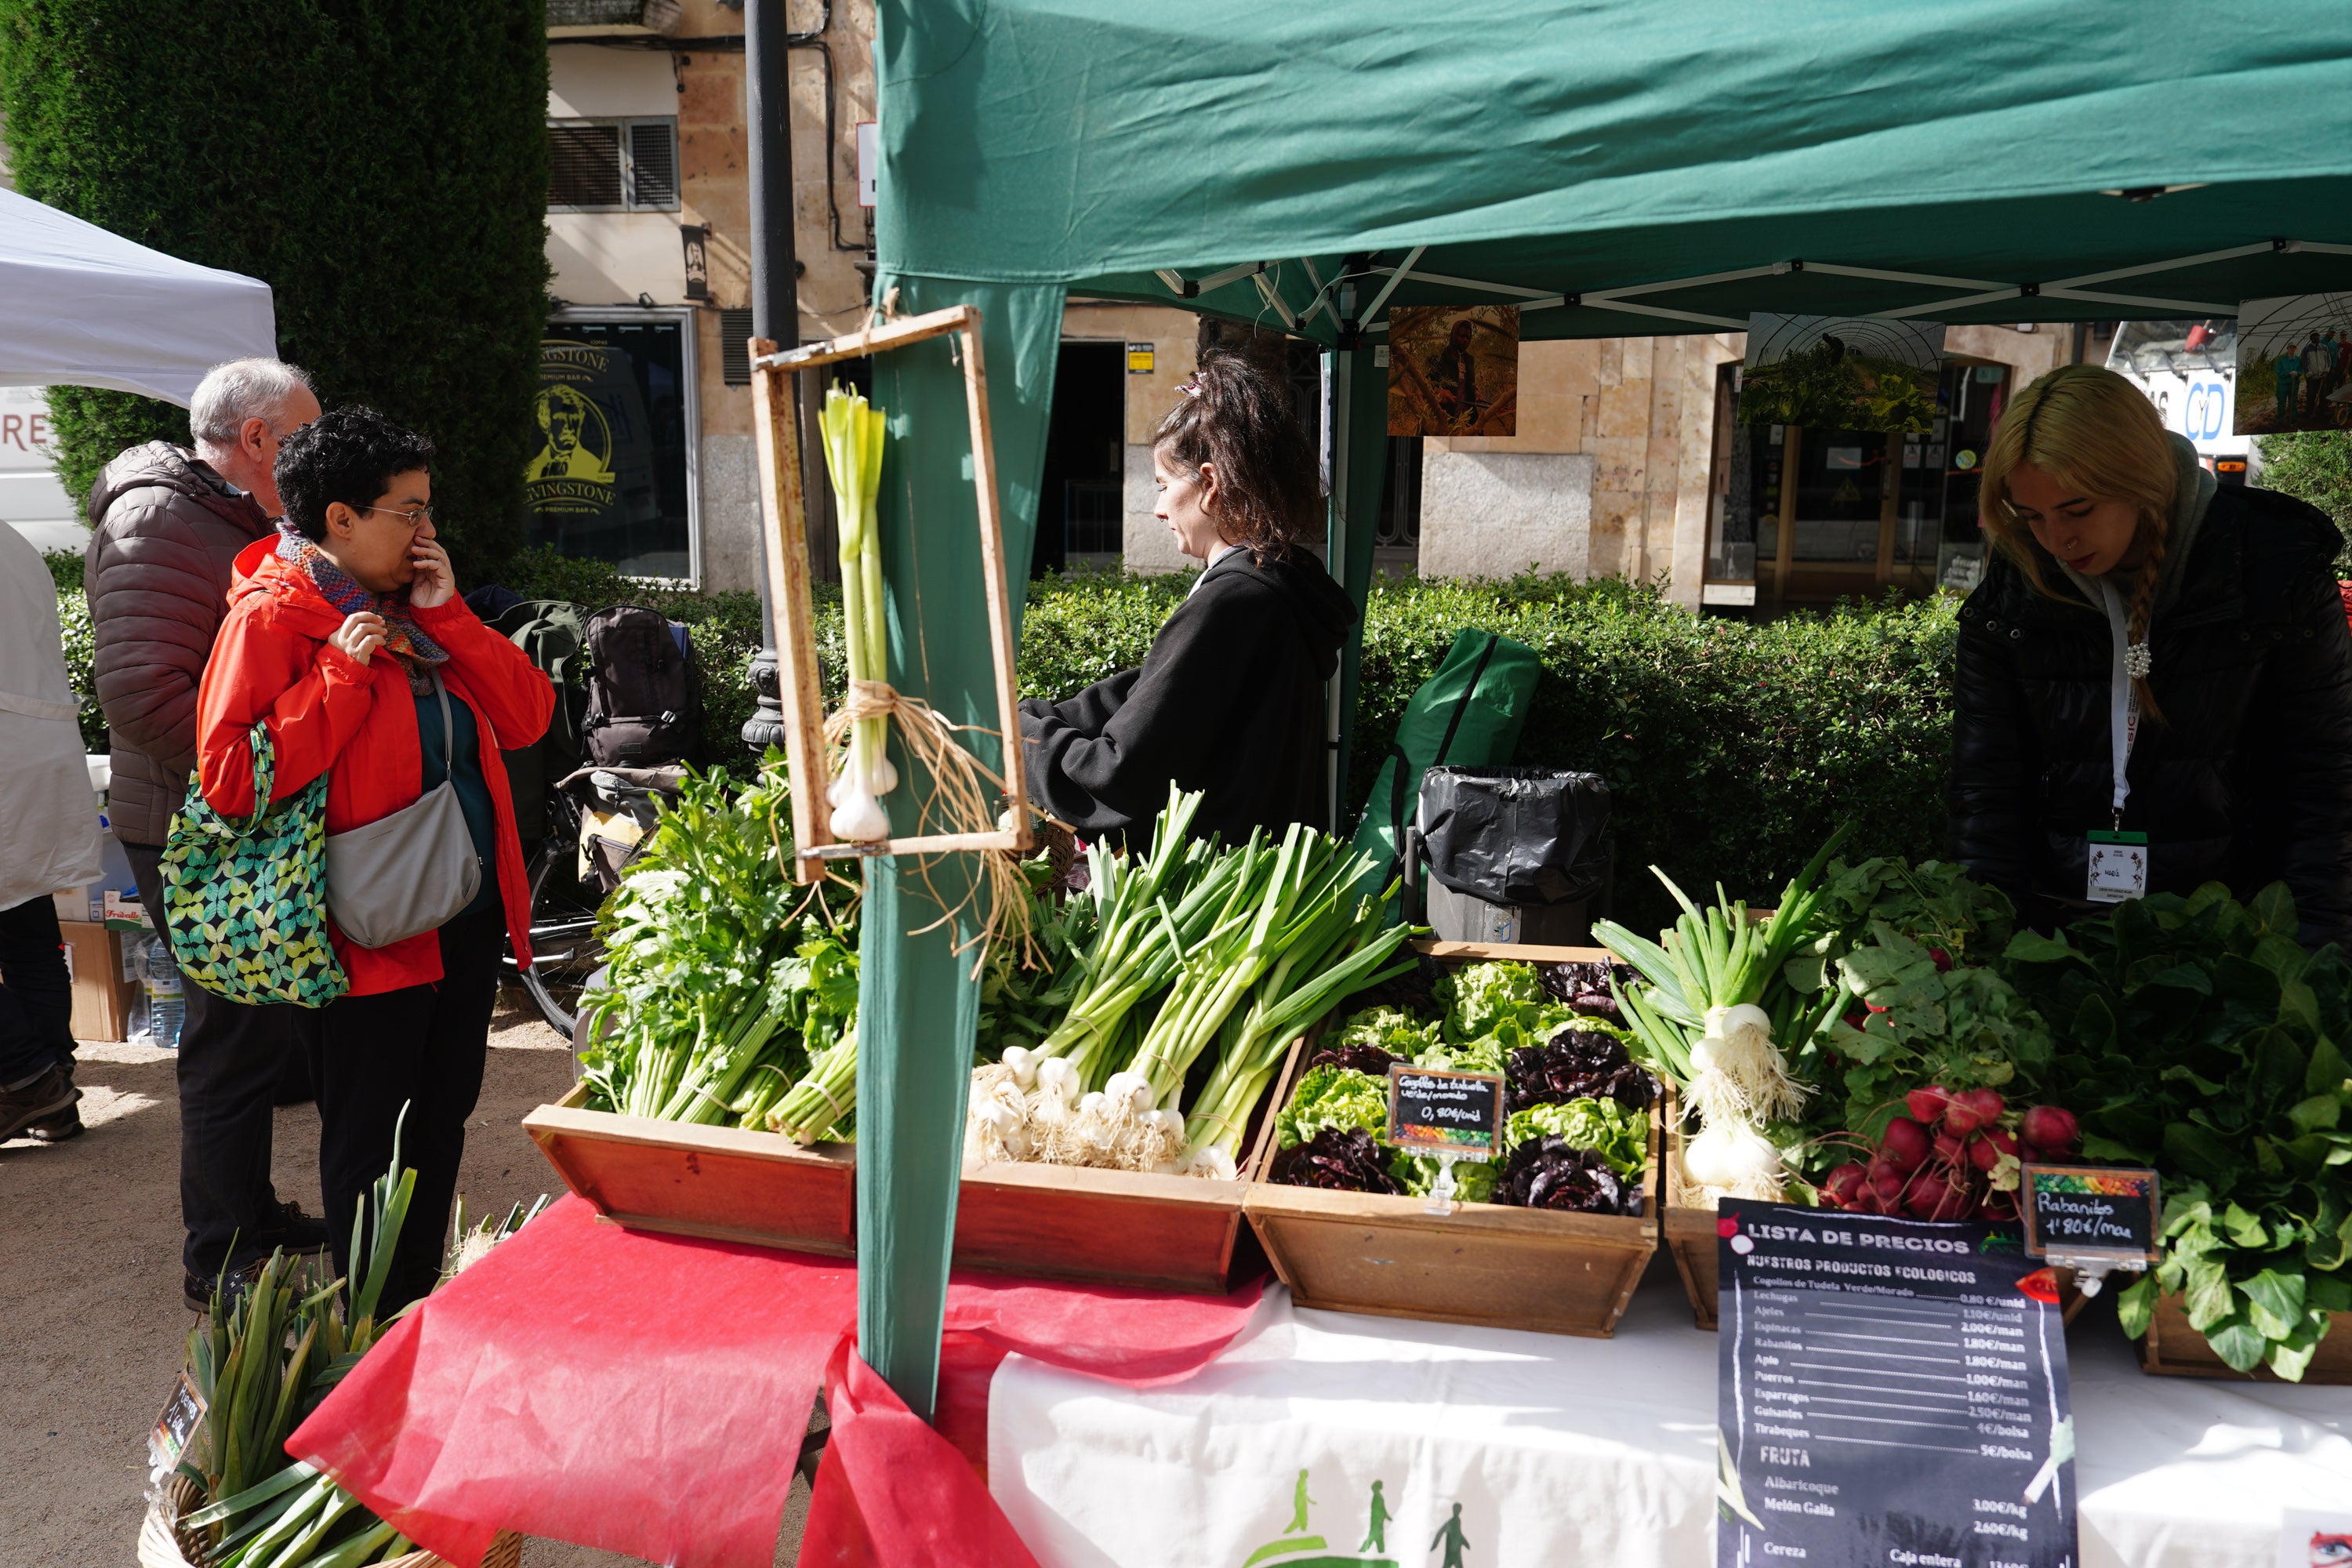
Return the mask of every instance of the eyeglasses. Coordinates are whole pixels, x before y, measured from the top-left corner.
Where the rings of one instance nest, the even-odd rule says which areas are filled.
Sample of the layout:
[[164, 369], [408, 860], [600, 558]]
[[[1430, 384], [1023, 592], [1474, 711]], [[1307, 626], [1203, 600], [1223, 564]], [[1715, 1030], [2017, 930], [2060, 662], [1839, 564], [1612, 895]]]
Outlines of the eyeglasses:
[[383, 512], [402, 519], [413, 531], [435, 521], [434, 509], [430, 504], [408, 510], [403, 510], [373, 506], [358, 510], [365, 512]]

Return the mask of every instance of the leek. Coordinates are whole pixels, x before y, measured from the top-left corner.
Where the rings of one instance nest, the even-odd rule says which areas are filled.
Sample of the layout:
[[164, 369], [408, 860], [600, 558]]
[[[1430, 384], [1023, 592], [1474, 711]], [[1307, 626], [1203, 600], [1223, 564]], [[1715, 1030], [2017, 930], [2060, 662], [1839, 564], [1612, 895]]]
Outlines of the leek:
[[[825, 396], [821, 420], [826, 465], [835, 500], [852, 711], [861, 709], [859, 684], [887, 682], [886, 624], [877, 510], [887, 416], [862, 395], [835, 384]], [[848, 755], [842, 773], [828, 789], [833, 837], [845, 842], [870, 842], [889, 837], [889, 819], [878, 798], [896, 786], [896, 772], [887, 756], [887, 710], [855, 717], [851, 722]]]

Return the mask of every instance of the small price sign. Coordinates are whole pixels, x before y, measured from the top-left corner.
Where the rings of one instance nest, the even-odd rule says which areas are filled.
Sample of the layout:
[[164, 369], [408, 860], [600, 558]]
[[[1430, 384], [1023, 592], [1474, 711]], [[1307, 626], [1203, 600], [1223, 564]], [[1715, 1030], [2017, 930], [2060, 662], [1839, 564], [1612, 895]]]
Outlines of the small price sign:
[[1503, 1126], [1504, 1079], [1501, 1075], [1423, 1068], [1400, 1063], [1390, 1067], [1388, 1142], [1408, 1150], [1476, 1161], [1489, 1161], [1497, 1155]]
[[2026, 1163], [2021, 1171], [2020, 1196], [2025, 1250], [2031, 1256], [2137, 1267], [2153, 1264], [2159, 1258], [2159, 1199], [2158, 1175], [2152, 1169]]

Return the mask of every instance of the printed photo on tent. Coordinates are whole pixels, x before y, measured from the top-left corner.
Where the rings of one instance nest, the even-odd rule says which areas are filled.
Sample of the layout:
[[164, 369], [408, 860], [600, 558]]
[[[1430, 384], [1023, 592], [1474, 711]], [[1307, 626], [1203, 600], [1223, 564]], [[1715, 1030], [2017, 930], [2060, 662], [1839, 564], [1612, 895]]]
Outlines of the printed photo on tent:
[[1389, 434], [1393, 436], [1506, 437], [1515, 436], [1519, 344], [1519, 310], [1512, 306], [1401, 307], [1389, 310]]
[[1742, 372], [1738, 420], [1742, 424], [1792, 425], [1805, 427], [1928, 434], [1934, 427], [1946, 331], [1942, 322], [1763, 314], [1752, 315]]
[[2298, 431], [2352, 429], [2352, 294], [2331, 293], [2257, 299], [2242, 302], [2238, 319], [2235, 434], [2254, 435]]

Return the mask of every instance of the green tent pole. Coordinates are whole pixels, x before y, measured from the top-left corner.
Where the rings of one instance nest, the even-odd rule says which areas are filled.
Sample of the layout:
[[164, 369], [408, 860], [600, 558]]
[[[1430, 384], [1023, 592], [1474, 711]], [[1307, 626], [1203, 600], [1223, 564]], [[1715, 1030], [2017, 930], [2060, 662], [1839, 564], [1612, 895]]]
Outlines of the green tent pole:
[[[962, 1125], [978, 1012], [974, 939], [984, 911], [969, 900], [978, 862], [969, 854], [915, 859], [879, 858], [866, 862], [861, 949], [856, 1107], [859, 1353], [926, 1420], [933, 1408], [961, 1152]], [[876, 355], [874, 399], [889, 419], [878, 514], [889, 626], [889, 679], [898, 692], [921, 698], [954, 723], [998, 726], [982, 582], [965, 382], [948, 339]], [[908, 315], [965, 302], [979, 306], [1014, 636], [1031, 545], [1062, 301], [1059, 287], [992, 286], [904, 276], [882, 280]], [[892, 755], [901, 783], [885, 798], [897, 834], [913, 832], [915, 805], [930, 786], [893, 738]], [[981, 736], [976, 750], [984, 766], [1003, 765], [996, 740]]]
[[1386, 372], [1374, 364], [1374, 349], [1332, 350], [1333, 479], [1327, 559], [1359, 615], [1341, 649], [1338, 681], [1337, 767], [1339, 789], [1331, 831], [1344, 837], [1355, 805], [1348, 786], [1358, 694], [1363, 622], [1388, 468]]

